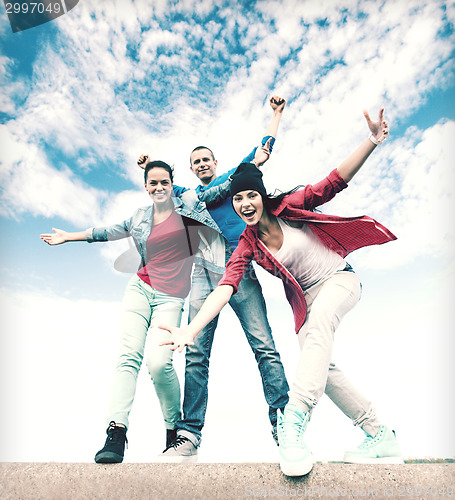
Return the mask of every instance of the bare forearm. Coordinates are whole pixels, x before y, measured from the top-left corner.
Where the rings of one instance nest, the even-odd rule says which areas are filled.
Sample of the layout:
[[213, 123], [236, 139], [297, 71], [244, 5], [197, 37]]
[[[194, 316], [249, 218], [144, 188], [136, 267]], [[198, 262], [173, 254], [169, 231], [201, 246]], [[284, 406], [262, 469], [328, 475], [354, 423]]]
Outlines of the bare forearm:
[[373, 151], [377, 147], [367, 138], [353, 153], [338, 166], [337, 171], [340, 176], [348, 183], [360, 169]]
[[273, 117], [266, 131], [264, 136], [267, 137], [267, 136], [271, 136], [276, 139], [278, 130], [282, 115], [283, 110], [275, 110], [274, 113]]
[[198, 313], [187, 327], [187, 331], [194, 337], [218, 314], [229, 301], [233, 293], [233, 288], [229, 285], [222, 285], [215, 288], [215, 290], [207, 297]]
[[86, 231], [80, 231], [78, 232], [68, 232], [66, 233], [67, 237], [67, 241], [86, 241]]

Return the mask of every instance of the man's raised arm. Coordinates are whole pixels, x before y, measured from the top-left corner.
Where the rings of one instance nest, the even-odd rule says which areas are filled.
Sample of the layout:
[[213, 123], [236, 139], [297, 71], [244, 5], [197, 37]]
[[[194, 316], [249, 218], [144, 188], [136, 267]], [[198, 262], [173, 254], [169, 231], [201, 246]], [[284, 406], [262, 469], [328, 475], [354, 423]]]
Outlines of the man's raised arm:
[[[286, 104], [286, 100], [280, 96], [274, 95], [270, 99], [269, 103], [272, 108], [273, 112], [273, 116], [271, 121], [269, 125], [261, 142], [263, 148], [267, 142], [269, 140], [268, 147], [269, 153], [271, 153], [274, 145], [282, 115], [284, 109]], [[242, 163], [249, 163], [253, 161], [256, 152], [257, 146], [242, 160]]]

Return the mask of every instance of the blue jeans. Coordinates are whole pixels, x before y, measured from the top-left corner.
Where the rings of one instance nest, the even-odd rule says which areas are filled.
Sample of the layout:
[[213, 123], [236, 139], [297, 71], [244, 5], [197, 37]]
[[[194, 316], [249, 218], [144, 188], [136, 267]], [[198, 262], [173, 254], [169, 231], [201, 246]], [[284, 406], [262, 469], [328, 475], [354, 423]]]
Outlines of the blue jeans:
[[[122, 308], [120, 323], [120, 339], [119, 354], [112, 384], [107, 422], [114, 421], [129, 427], [129, 414], [131, 410], [136, 390], [137, 377], [141, 367], [145, 350], [147, 367], [155, 388], [160, 404], [166, 429], [174, 429], [177, 421], [181, 418], [180, 407], [180, 385], [172, 361], [173, 351], [167, 346], [160, 346], [160, 342], [170, 338], [170, 334], [157, 326], [161, 324], [179, 326], [184, 303], [184, 299], [174, 297], [153, 288], [134, 275], [130, 280], [125, 293]], [[147, 336], [147, 349], [145, 348]]]
[[[262, 289], [251, 266], [242, 280], [237, 293], [233, 295], [229, 303], [236, 314], [246, 335], [248, 341], [254, 353], [261, 376], [265, 398], [269, 406], [269, 417], [272, 425], [276, 425], [276, 412], [278, 408], [284, 408], [288, 401], [288, 394], [289, 388], [279, 354], [276, 349], [267, 317], [266, 306], [262, 293]], [[178, 422], [176, 427], [180, 430], [186, 431], [194, 435], [198, 445], [201, 435], [201, 431], [204, 424], [208, 395], [209, 360], [215, 331], [218, 321], [218, 315], [196, 336], [194, 346], [187, 346], [186, 357], [185, 381], [183, 408], [183, 419]], [[189, 304], [189, 322], [193, 319], [201, 307], [206, 298], [217, 285], [222, 276], [217, 273], [212, 273], [200, 265], [196, 265], [193, 273]]]

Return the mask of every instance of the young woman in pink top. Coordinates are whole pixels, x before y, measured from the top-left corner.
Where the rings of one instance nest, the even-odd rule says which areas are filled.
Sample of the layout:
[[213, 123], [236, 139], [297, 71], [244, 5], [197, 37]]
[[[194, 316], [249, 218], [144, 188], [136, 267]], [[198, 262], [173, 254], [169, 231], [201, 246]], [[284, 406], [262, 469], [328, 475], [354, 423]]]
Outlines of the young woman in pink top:
[[180, 324], [185, 298], [190, 290], [192, 265], [197, 252], [211, 250], [219, 237], [219, 230], [205, 206], [224, 200], [228, 193], [229, 180], [198, 195], [194, 190], [187, 190], [178, 197], [173, 197], [173, 168], [163, 161], [151, 161], [144, 168], [144, 186], [153, 204], [137, 209], [131, 217], [117, 224], [104, 227], [93, 227], [84, 231], [70, 232], [54, 228], [52, 233], [42, 234], [40, 239], [52, 246], [74, 241], [103, 242], [132, 237], [140, 258], [139, 268], [129, 281], [124, 297], [120, 319], [120, 347], [111, 389], [107, 423], [107, 437], [104, 447], [95, 454], [95, 463], [118, 463], [123, 461], [129, 418], [135, 396], [137, 379], [144, 357], [160, 403], [166, 430], [166, 446], [176, 438], [175, 425], [181, 416], [180, 385], [172, 360], [172, 350], [160, 348], [160, 342], [169, 336], [168, 332], [160, 330], [159, 323]]
[[[362, 166], [373, 150], [387, 138], [389, 129], [381, 108], [378, 121], [372, 121], [366, 111], [364, 112], [371, 135], [344, 161], [324, 179], [316, 184], [274, 197], [268, 196], [262, 180], [262, 174], [255, 164], [242, 164], [233, 176], [230, 188], [234, 210], [248, 224], [229, 262], [222, 280], [205, 302], [199, 313], [186, 328], [167, 328], [173, 335], [170, 348], [182, 350], [184, 345], [190, 345], [197, 334], [224, 306], [236, 290], [242, 276], [252, 260], [283, 281], [286, 296], [292, 308], [301, 351], [297, 372], [290, 395], [290, 400], [283, 413], [279, 413], [278, 430], [281, 471], [290, 476], [306, 475], [313, 467], [313, 457], [302, 438], [312, 411], [324, 392], [353, 422], [364, 430], [367, 439], [357, 448], [345, 454], [344, 461], [352, 463], [402, 463], [401, 453], [393, 432], [380, 422], [371, 403], [353, 387], [341, 371], [331, 360], [334, 333], [344, 315], [353, 308], [360, 298], [361, 286], [359, 279], [345, 260], [347, 253], [365, 246], [380, 244], [394, 240], [395, 236], [381, 224], [368, 216], [346, 218], [313, 212], [316, 207], [327, 202], [343, 189]], [[259, 163], [267, 158], [267, 152], [258, 148], [254, 162]]]

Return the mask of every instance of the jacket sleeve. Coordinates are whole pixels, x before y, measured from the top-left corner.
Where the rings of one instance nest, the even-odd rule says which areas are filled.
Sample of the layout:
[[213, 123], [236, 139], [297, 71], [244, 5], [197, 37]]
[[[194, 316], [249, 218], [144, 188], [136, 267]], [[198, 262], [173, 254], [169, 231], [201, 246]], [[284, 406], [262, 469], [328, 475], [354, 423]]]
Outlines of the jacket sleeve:
[[229, 190], [231, 182], [231, 175], [229, 175], [223, 183], [210, 187], [204, 190], [198, 190], [197, 194], [200, 201], [205, 202], [206, 206], [210, 207], [223, 201], [229, 196], [230, 192]]
[[234, 290], [234, 294], [237, 293], [240, 282], [253, 258], [253, 250], [243, 234], [239, 238], [239, 243], [237, 247], [226, 265], [226, 269], [224, 274], [218, 285], [231, 285]]
[[189, 188], [178, 186], [174, 184], [173, 187], [174, 196], [177, 197], [181, 196], [182, 194], [188, 190], [189, 190]]
[[336, 169], [334, 169], [328, 176], [319, 182], [313, 185], [307, 185], [301, 190], [295, 192], [285, 197], [284, 202], [289, 206], [297, 208], [302, 208], [306, 210], [311, 210], [316, 207], [326, 203], [332, 199], [335, 195], [348, 186], [346, 182], [340, 177]]
[[122, 223], [104, 227], [93, 227], [86, 230], [86, 241], [90, 243], [95, 242], [103, 242], [122, 239], [130, 236], [130, 229], [132, 225], [132, 218], [122, 221]]

